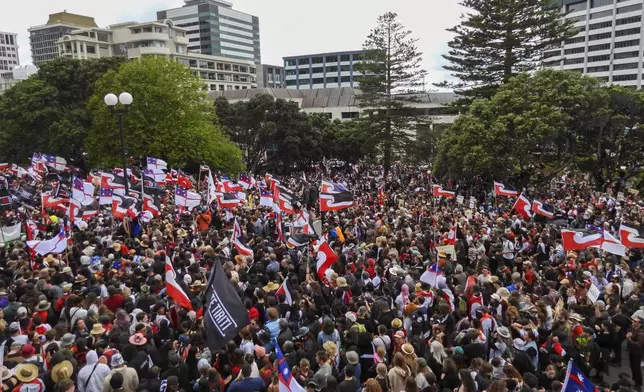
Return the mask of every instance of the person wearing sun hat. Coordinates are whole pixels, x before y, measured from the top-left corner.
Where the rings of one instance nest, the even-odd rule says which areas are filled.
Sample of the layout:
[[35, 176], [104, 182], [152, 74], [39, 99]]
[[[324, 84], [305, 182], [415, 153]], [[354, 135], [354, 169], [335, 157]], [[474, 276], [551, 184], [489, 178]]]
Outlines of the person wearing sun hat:
[[20, 383], [14, 388], [14, 392], [15, 391], [44, 392], [46, 391], [45, 385], [42, 380], [38, 378], [39, 372], [38, 368], [35, 364], [27, 363], [18, 364], [14, 370], [14, 374]]

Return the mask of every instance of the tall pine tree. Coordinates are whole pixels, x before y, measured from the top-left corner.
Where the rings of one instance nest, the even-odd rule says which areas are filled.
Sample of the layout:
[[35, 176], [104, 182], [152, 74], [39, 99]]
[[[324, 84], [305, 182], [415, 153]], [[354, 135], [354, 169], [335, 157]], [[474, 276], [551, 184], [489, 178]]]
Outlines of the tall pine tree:
[[579, 33], [570, 21], [564, 21], [556, 0], [462, 0], [460, 4], [469, 9], [467, 14], [462, 15], [460, 24], [448, 30], [456, 35], [448, 44], [450, 51], [443, 56], [450, 63], [444, 66], [459, 82], [446, 81], [436, 86], [454, 89], [462, 98], [458, 104], [468, 104], [478, 98], [489, 98], [494, 95], [500, 85], [516, 74], [533, 70], [540, 66], [543, 52], [561, 45], [562, 41]]
[[374, 142], [383, 151], [385, 171], [390, 169], [395, 149], [408, 146], [413, 140], [414, 130], [422, 120], [415, 116], [416, 112], [411, 105], [415, 101], [415, 95], [409, 92], [417, 92], [423, 85], [426, 71], [421, 68], [422, 54], [416, 47], [417, 39], [411, 37], [411, 31], [407, 29], [399, 22], [397, 14], [390, 12], [378, 17], [377, 26], [372, 30], [363, 46], [365, 50], [364, 61], [355, 66], [360, 75], [357, 79], [360, 85], [359, 104], [364, 110], [360, 121]]

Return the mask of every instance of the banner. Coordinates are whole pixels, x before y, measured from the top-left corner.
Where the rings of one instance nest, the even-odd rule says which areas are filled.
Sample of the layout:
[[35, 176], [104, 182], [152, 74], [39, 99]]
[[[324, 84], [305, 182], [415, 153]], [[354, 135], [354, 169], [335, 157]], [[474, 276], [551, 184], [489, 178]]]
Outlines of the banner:
[[437, 253], [443, 251], [447, 254], [450, 255], [452, 260], [455, 260], [456, 255], [455, 246], [453, 245], [447, 245], [443, 246], [437, 246], [436, 249]]
[[13, 241], [20, 239], [21, 233], [21, 223], [17, 223], [12, 226], [0, 227], [0, 241], [4, 242], [8, 242]]
[[216, 353], [239, 333], [239, 331], [249, 323], [248, 314], [244, 305], [234, 288], [226, 276], [220, 263], [216, 261], [213, 268], [206, 292], [206, 302], [204, 306], [204, 315], [207, 334], [208, 345], [212, 353]]
[[600, 296], [600, 292], [597, 286], [593, 284], [592, 283], [590, 287], [588, 290], [587, 294], [588, 300], [589, 298], [592, 303], [595, 303], [599, 297]]

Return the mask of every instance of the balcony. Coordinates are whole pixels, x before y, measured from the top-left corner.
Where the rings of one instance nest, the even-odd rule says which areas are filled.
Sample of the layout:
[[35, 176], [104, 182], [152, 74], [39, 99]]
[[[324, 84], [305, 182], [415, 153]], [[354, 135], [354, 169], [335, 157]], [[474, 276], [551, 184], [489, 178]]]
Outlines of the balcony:
[[[150, 32], [142, 32], [144, 33], [132, 34], [129, 41], [133, 42], [142, 41], [166, 41], [170, 38], [167, 33]], [[186, 38], [185, 44], [188, 43]], [[179, 38], [185, 38], [183, 37], [176, 37]]]
[[133, 58], [138, 58], [144, 55], [170, 55], [170, 49], [166, 47], [140, 47], [138, 48], [134, 48], [128, 49], [128, 58], [132, 59]]
[[173, 39], [174, 43], [176, 44], [183, 45], [187, 45], [189, 44], [189, 40], [187, 37], [183, 36], [175, 36]]

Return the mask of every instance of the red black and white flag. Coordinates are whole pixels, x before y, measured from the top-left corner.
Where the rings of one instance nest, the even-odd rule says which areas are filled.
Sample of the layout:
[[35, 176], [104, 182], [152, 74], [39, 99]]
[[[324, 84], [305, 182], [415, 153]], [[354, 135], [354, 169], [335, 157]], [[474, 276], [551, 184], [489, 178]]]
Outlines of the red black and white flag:
[[334, 193], [320, 193], [319, 197], [320, 201], [320, 211], [335, 211], [345, 209], [353, 206], [354, 202], [353, 197], [351, 193], [347, 191], [348, 192]]
[[296, 212], [293, 205], [297, 200], [292, 192], [286, 188], [278, 184], [274, 183], [273, 191], [273, 195], [274, 201], [279, 211], [283, 212], [287, 214], [292, 214]]
[[567, 230], [561, 230], [562, 240], [562, 244], [565, 251], [570, 251], [583, 250], [592, 247], [601, 247], [605, 238], [602, 233], [597, 233], [585, 231]]
[[158, 217], [160, 213], [160, 207], [161, 203], [159, 198], [153, 195], [145, 194], [144, 196], [142, 208], [143, 211], [149, 211], [153, 217]]
[[338, 256], [324, 239], [320, 239], [314, 243], [314, 248], [317, 248], [317, 253], [316, 268], [318, 276], [322, 282], [326, 282], [326, 271], [330, 269], [333, 264], [339, 260]]
[[449, 230], [447, 239], [445, 242], [446, 245], [456, 245], [457, 241], [457, 225], [453, 225]]
[[619, 230], [619, 232], [621, 243], [625, 246], [632, 249], [644, 248], [644, 233], [637, 229], [621, 224]]
[[254, 253], [252, 249], [243, 241], [243, 234], [241, 228], [237, 219], [235, 219], [234, 227], [231, 240], [235, 248], [240, 255], [254, 259]]
[[237, 198], [236, 194], [228, 193], [216, 193], [217, 199], [218, 204], [219, 208], [235, 208], [239, 206], [242, 202], [242, 200]]
[[166, 293], [178, 304], [184, 308], [189, 310], [193, 310], [192, 305], [188, 296], [177, 282], [176, 279], [176, 273], [170, 259], [166, 254], [165, 271], [166, 289]]
[[450, 199], [450, 198], [454, 198], [456, 194], [456, 192], [443, 189], [441, 185], [435, 184], [432, 186], [433, 196], [436, 197], [444, 197]]
[[494, 182], [494, 195], [497, 196], [503, 196], [514, 197], [518, 195], [518, 191], [508, 188], [502, 183], [498, 182]]
[[531, 208], [531, 204], [529, 200], [522, 194], [517, 198], [514, 204], [512, 209], [519, 215], [526, 219], [530, 219], [532, 216]]
[[129, 216], [133, 220], [138, 214], [137, 204], [138, 200], [136, 198], [128, 196], [121, 194], [114, 193], [112, 200], [112, 216], [116, 219], [122, 219], [126, 216]]
[[289, 305], [293, 305], [293, 299], [291, 293], [291, 287], [290, 281], [287, 277], [283, 282], [279, 289], [276, 291], [275, 295], [278, 296], [281, 294], [283, 294], [285, 298], [285, 302]]
[[535, 214], [543, 216], [549, 219], [553, 219], [554, 215], [554, 212], [551, 212], [546, 209], [545, 208], [542, 202], [537, 200], [534, 200], [532, 204], [532, 210]]

